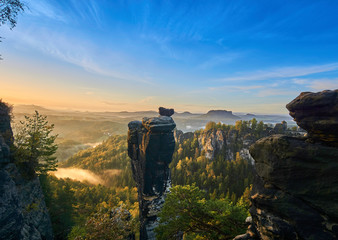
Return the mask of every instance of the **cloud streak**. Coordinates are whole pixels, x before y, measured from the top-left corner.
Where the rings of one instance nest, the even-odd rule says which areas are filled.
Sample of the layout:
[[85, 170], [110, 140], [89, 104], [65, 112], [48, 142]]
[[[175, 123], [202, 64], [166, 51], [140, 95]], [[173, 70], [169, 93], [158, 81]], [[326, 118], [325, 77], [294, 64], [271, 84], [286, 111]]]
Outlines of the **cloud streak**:
[[247, 91], [251, 90], [260, 89], [264, 87], [263, 85], [254, 85], [250, 86], [228, 86], [212, 87], [207, 88], [212, 91], [216, 91], [220, 90], [225, 91], [223, 90], [232, 91]]
[[[67, 36], [62, 33], [54, 32], [52, 30], [41, 27], [39, 28], [33, 28], [23, 29], [18, 28], [18, 31], [13, 32], [9, 32], [13, 40], [21, 42], [25, 46], [29, 46], [34, 48], [45, 54], [66, 62], [83, 68], [85, 71], [118, 80], [136, 82], [151, 85], [153, 81], [148, 77], [141, 77], [137, 75], [130, 74], [129, 71], [120, 71], [113, 69], [122, 64], [120, 63], [128, 61], [120, 55], [115, 55], [112, 53], [104, 53], [95, 45], [90, 42], [68, 35]], [[125, 64], [124, 68], [128, 68], [128, 63]], [[32, 32], [36, 32], [36, 34], [32, 34]]]
[[28, 9], [27, 13], [32, 16], [38, 17], [42, 17], [53, 20], [62, 22], [67, 23], [67, 17], [46, 1], [29, 1], [28, 5]]
[[147, 103], [151, 102], [156, 98], [153, 96], [149, 96], [145, 98], [144, 98], [139, 101], [139, 103]]
[[209, 69], [220, 65], [224, 65], [232, 62], [238, 59], [243, 56], [243, 54], [238, 52], [239, 53], [234, 52], [230, 52], [230, 53], [222, 55], [220, 55], [212, 57], [206, 61], [197, 66], [199, 68], [204, 70]]
[[338, 89], [338, 79], [336, 78], [334, 79], [321, 79], [315, 80], [310, 83], [309, 82], [309, 87], [314, 90], [319, 91], [331, 89]]
[[215, 80], [221, 82], [244, 81], [251, 81], [268, 80], [284, 78], [296, 77], [305, 76], [318, 73], [323, 73], [338, 70], [338, 63], [330, 63], [332, 64], [319, 65], [304, 67], [286, 67], [270, 69], [270, 70], [257, 71], [236, 76], [219, 79]]

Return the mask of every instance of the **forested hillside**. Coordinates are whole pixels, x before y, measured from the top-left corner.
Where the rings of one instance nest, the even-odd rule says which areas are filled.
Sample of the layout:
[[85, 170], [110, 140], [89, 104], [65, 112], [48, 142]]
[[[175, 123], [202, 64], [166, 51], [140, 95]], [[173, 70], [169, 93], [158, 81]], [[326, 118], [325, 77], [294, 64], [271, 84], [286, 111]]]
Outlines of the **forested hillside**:
[[[248, 208], [247, 200], [250, 186], [253, 180], [253, 167], [250, 157], [246, 151], [250, 145], [260, 138], [278, 132], [287, 132], [286, 125], [278, 124], [274, 127], [254, 120], [248, 121], [237, 121], [235, 125], [228, 125], [219, 123], [209, 122], [204, 129], [190, 133], [175, 132], [176, 144], [172, 162], [170, 166], [173, 185], [194, 185], [202, 191], [205, 198], [210, 200], [225, 199], [235, 204], [244, 195], [241, 201], [241, 207]], [[134, 181], [131, 174], [130, 160], [127, 154], [127, 139], [125, 135], [116, 135], [109, 138], [101, 144], [93, 148], [82, 150], [64, 162], [60, 163], [61, 168], [76, 168], [87, 169], [99, 175], [104, 181], [104, 185], [92, 185], [69, 180], [58, 179], [50, 176], [44, 180], [44, 189], [48, 190], [46, 194], [47, 204], [50, 208], [53, 224], [58, 236], [62, 239], [71, 232], [71, 236], [79, 235], [86, 236], [92, 231], [101, 231], [97, 229], [88, 230], [88, 222], [94, 214], [96, 218], [103, 212], [108, 213], [110, 208], [115, 208], [121, 205], [132, 212], [134, 217], [137, 210], [137, 195]], [[63, 203], [62, 199], [69, 199], [68, 205]], [[60, 214], [58, 209], [63, 209], [64, 216]], [[116, 172], [119, 174], [110, 174], [111, 170]], [[61, 219], [69, 219], [62, 222]]]

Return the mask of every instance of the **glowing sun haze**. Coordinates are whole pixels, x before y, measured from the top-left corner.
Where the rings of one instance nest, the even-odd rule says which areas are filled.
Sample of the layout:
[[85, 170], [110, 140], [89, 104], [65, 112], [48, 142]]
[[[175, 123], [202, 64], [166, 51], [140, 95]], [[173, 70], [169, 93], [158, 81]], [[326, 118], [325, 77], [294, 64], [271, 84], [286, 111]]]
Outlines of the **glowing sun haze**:
[[68, 108], [82, 110], [109, 111], [128, 111], [155, 110], [160, 105], [171, 107], [178, 111], [203, 112], [214, 108], [245, 112], [270, 113], [286, 113], [285, 105], [303, 91], [318, 91], [338, 88], [338, 1], [299, 0], [255, 1], [234, 0], [230, 1], [122, 1], [66, 0], [62, 1], [42, 0], [38, 1], [26, 0], [27, 9], [18, 19], [18, 25], [11, 31], [6, 25], [0, 26], [0, 36], [4, 38], [0, 44], [0, 52], [4, 60], [0, 61], [0, 98], [13, 104], [34, 104], [54, 108]]

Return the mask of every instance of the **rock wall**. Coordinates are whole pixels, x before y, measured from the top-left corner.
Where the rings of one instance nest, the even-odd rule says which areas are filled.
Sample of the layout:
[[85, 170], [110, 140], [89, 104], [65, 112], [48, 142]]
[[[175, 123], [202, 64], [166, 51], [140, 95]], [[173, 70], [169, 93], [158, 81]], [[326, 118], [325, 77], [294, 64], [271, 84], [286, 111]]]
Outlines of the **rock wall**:
[[0, 134], [3, 138], [7, 146], [11, 147], [13, 143], [13, 134], [11, 126], [11, 107], [4, 103], [0, 100]]
[[173, 130], [176, 125], [170, 116], [161, 116], [153, 118], [143, 118], [143, 122], [137, 121], [133, 121], [128, 124], [128, 154], [131, 159], [132, 170], [134, 179], [136, 181], [138, 190], [138, 198], [140, 210], [140, 240], [151, 239], [156, 239], [154, 229], [158, 224], [158, 220], [157, 216], [163, 206], [166, 194], [169, 190], [171, 183], [169, 164], [172, 160], [172, 156], [174, 151], [175, 145]]
[[0, 101], [0, 227], [0, 239], [13, 240], [28, 240], [53, 239], [52, 227], [48, 212], [45, 204], [43, 195], [38, 178], [28, 180], [23, 178], [16, 166], [12, 161], [12, 157], [10, 153], [10, 149], [8, 145], [13, 143], [13, 136], [10, 124], [10, 118], [7, 111], [3, 109], [2, 103]]
[[338, 150], [337, 146], [338, 133], [338, 90], [333, 91], [325, 91], [318, 93], [303, 93], [287, 105], [290, 115], [294, 117], [297, 124], [308, 132], [307, 137], [292, 137], [281, 135], [275, 135], [259, 140], [249, 150], [255, 161], [257, 175], [253, 185], [251, 200], [252, 204], [250, 211], [252, 218], [252, 223], [246, 234], [237, 237], [234, 239], [281, 239], [289, 240], [298, 239], [329, 240], [338, 239]]
[[240, 156], [245, 159], [251, 163], [253, 163], [253, 160], [249, 152], [249, 148], [257, 139], [250, 134], [247, 134], [243, 137], [239, 136], [238, 131], [234, 130], [224, 131], [220, 129], [210, 129], [212, 130], [204, 131], [197, 133], [188, 132], [184, 133], [179, 130], [175, 130], [174, 133], [175, 140], [178, 144], [182, 144], [184, 140], [195, 138], [198, 140], [199, 149], [205, 152], [206, 159], [213, 160], [217, 154], [222, 154], [225, 158], [225, 159], [230, 161], [236, 159], [236, 153], [239, 152]]
[[[200, 149], [205, 151], [205, 157], [210, 160], [210, 159], [214, 159], [214, 157], [224, 149], [225, 149], [226, 145], [226, 137], [224, 133], [221, 129], [217, 129], [219, 130], [211, 130], [204, 133], [199, 136], [198, 139]], [[228, 153], [227, 156], [229, 155]]]

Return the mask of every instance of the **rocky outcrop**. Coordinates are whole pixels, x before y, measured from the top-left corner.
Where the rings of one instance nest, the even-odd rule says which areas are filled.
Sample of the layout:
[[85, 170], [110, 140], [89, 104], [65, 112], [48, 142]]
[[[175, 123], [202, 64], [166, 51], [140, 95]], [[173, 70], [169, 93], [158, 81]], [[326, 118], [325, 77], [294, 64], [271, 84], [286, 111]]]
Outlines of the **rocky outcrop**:
[[11, 163], [0, 169], [0, 226], [1, 224], [0, 233], [1, 239], [23, 239], [27, 240], [36, 239], [36, 240], [43, 239], [53, 239], [51, 223], [47, 209], [44, 201], [44, 197], [41, 189], [39, 179], [37, 178], [28, 181], [22, 177], [13, 163]]
[[205, 155], [207, 159], [212, 160], [220, 153], [224, 159], [231, 161], [236, 159], [236, 153], [239, 152], [240, 157], [246, 160], [251, 163], [253, 163], [253, 159], [249, 152], [249, 147], [257, 140], [253, 135], [249, 133], [243, 136], [240, 136], [238, 130], [233, 130], [225, 131], [221, 129], [212, 129], [207, 131], [203, 131], [202, 133], [197, 136], [200, 149], [205, 151]]
[[3, 138], [4, 139], [7, 146], [11, 147], [13, 143], [13, 134], [11, 126], [11, 107], [1, 101], [1, 98], [0, 100], [0, 134]]
[[330, 240], [338, 239], [338, 167], [337, 128], [338, 116], [337, 112], [338, 106], [337, 90], [317, 93], [303, 93], [289, 104], [287, 106], [298, 125], [307, 130], [309, 134], [305, 137], [294, 137], [282, 135], [275, 135], [259, 140], [250, 148], [250, 152], [254, 159], [257, 175], [253, 185], [251, 197], [252, 206], [250, 210], [252, 217], [252, 223], [245, 235], [239, 236], [235, 239], [281, 239], [285, 240], [302, 239]]
[[286, 106], [289, 111], [291, 115], [300, 127], [308, 132], [310, 138], [315, 141], [323, 141], [327, 144], [330, 144], [338, 147], [338, 90], [331, 91], [329, 90], [318, 92], [319, 93], [304, 92]]
[[173, 130], [176, 125], [170, 116], [164, 116], [152, 118], [143, 118], [142, 122], [138, 121], [133, 121], [128, 124], [128, 154], [131, 159], [132, 170], [134, 179], [136, 181], [138, 190], [138, 197], [140, 212], [140, 239], [156, 239], [154, 229], [158, 224], [158, 220], [157, 216], [163, 206], [166, 194], [169, 190], [171, 183], [169, 164], [172, 160], [172, 156], [174, 151], [175, 145]]
[[194, 137], [194, 133], [190, 132], [183, 133], [183, 131], [175, 129], [174, 131], [174, 135], [175, 141], [176, 142], [179, 144], [181, 144], [186, 140]]
[[175, 141], [179, 144], [183, 144], [184, 141], [195, 138], [198, 140], [198, 147], [200, 150], [205, 152], [205, 157], [210, 160], [213, 160], [216, 156], [220, 154], [226, 160], [230, 161], [236, 159], [237, 151], [242, 159], [244, 159], [253, 164], [254, 161], [249, 151], [250, 146], [256, 142], [259, 137], [272, 135], [277, 132], [288, 133], [288, 135], [300, 134], [293, 131], [286, 131], [287, 125], [285, 121], [281, 123], [277, 123], [274, 128], [265, 127], [266, 129], [262, 130], [260, 133], [261, 136], [257, 136], [251, 128], [247, 128], [245, 131], [241, 132], [233, 128], [212, 128], [208, 130], [198, 131], [194, 133], [190, 132], [183, 133], [181, 130], [175, 130], [174, 133]]
[[163, 107], [159, 107], [159, 112], [160, 116], [166, 116], [170, 117], [175, 113], [174, 110], [175, 109], [168, 109]]
[[276, 123], [274, 129], [273, 128], [274, 133], [278, 134], [282, 134], [286, 132], [287, 130], [287, 123], [286, 121], [282, 121], [282, 123]]
[[36, 177], [33, 179], [28, 180], [23, 178], [19, 172], [15, 164], [11, 162], [11, 158], [10, 149], [8, 145], [13, 143], [13, 136], [8, 113], [1, 112], [3, 106], [0, 106], [0, 131], [5, 134], [0, 136], [0, 227], [0, 239], [15, 240], [30, 240], [53, 239], [52, 227], [48, 212], [44, 201], [44, 197], [41, 189], [39, 179]]
[[224, 133], [221, 129], [211, 129], [210, 131], [204, 132], [198, 137], [198, 141], [200, 149], [205, 151], [205, 157], [210, 160], [210, 159], [214, 159], [215, 155], [219, 153], [226, 148], [226, 137]]

